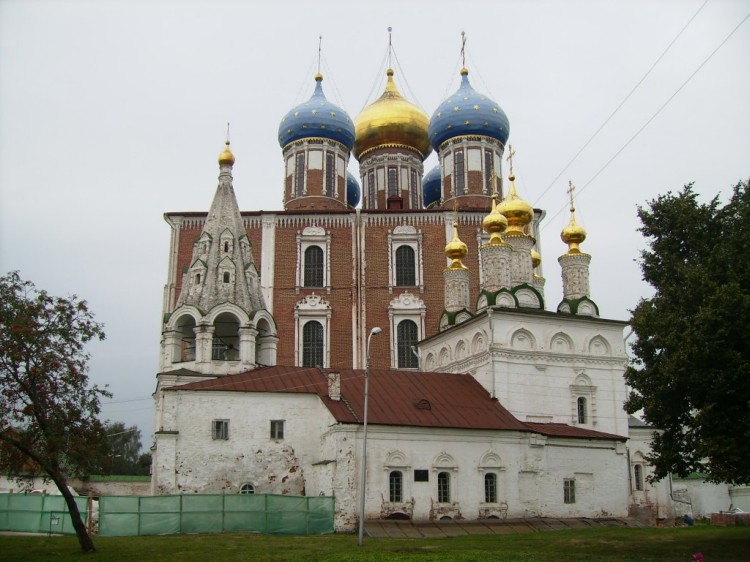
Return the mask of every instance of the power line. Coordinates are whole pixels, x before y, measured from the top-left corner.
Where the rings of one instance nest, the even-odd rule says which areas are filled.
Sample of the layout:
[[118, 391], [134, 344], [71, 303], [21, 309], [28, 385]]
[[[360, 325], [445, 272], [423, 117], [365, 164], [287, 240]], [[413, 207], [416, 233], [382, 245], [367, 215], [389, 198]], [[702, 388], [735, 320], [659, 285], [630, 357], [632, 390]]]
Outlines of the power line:
[[662, 52], [651, 66], [620, 103], [610, 114], [605, 120], [576, 153], [546, 188], [537, 198], [534, 203], [534, 207], [541, 199], [553, 186], [563, 174], [598, 135], [621, 108], [645, 80], [670, 49], [677, 40], [705, 6], [709, 0], [705, 0], [704, 2]]
[[[748, 13], [696, 69], [656, 111], [622, 146], [584, 185], [580, 187], [579, 194], [583, 192], [631, 143], [661, 112], [705, 65], [732, 36], [739, 28], [743, 24], [750, 18], [750, 13]], [[545, 225], [540, 229], [543, 230], [548, 225], [562, 212], [567, 208], [567, 203], [547, 220]]]

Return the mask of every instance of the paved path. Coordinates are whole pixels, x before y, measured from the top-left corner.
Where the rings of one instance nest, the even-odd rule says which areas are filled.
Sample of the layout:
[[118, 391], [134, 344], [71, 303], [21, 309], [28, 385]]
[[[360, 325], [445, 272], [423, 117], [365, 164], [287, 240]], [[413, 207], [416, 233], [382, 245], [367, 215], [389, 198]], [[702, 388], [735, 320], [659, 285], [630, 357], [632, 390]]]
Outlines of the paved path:
[[594, 519], [576, 518], [568, 519], [546, 518], [524, 518], [516, 519], [472, 521], [419, 521], [397, 520], [369, 520], [365, 522], [365, 532], [367, 536], [375, 538], [437, 538], [453, 536], [483, 534], [497, 534], [605, 527], [644, 527], [644, 524], [635, 519], [627, 518], [612, 518]]

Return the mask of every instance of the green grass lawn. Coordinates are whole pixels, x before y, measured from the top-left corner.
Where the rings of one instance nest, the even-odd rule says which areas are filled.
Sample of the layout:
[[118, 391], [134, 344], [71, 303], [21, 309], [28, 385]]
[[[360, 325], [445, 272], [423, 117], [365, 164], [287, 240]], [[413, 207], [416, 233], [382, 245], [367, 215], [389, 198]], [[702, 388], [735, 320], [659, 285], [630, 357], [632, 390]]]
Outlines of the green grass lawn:
[[695, 552], [703, 552], [705, 562], [750, 561], [750, 527], [717, 527], [702, 525], [682, 528], [606, 528], [493, 535], [466, 536], [435, 539], [366, 539], [363, 547], [358, 547], [356, 535], [333, 535], [309, 537], [266, 536], [250, 534], [210, 534], [149, 537], [95, 537], [97, 552], [91, 555], [82, 555], [75, 537], [15, 536], [0, 536], [0, 561], [59, 561], [80, 560], [145, 562], [171, 560], [182, 562], [231, 561], [235, 560], [252, 561], [395, 561], [410, 560], [433, 561], [629, 561], [690, 562]]

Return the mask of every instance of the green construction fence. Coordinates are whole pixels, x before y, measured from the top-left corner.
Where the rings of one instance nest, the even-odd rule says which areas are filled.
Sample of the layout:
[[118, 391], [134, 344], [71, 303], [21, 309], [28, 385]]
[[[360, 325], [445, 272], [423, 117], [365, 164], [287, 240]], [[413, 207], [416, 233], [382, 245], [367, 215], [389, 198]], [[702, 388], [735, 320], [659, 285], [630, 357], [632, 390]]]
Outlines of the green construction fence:
[[[7, 531], [35, 533], [64, 534], [76, 534], [63, 496], [59, 495], [29, 494], [0, 494], [0, 530]], [[87, 497], [77, 496], [75, 500], [84, 522], [87, 516]]]
[[252, 532], [266, 534], [313, 535], [334, 533], [334, 498], [323, 496], [310, 497], [262, 494], [240, 494], [234, 495], [114, 496], [103, 496], [99, 498], [99, 536], [124, 536], [224, 532]]

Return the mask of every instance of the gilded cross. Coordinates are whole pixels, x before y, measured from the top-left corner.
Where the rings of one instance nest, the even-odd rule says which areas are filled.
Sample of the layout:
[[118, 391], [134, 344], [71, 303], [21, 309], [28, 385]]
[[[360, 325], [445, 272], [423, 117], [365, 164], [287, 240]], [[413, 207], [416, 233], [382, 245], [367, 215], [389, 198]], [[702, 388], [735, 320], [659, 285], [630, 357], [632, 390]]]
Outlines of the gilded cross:
[[575, 186], [573, 185], [571, 180], [569, 180], [569, 186], [567, 190], [565, 191], [569, 194], [570, 202], [570, 211], [573, 212], [575, 211], [573, 193], [575, 189]]
[[462, 42], [461, 52], [462, 62], [462, 67], [466, 68], [465, 59], [465, 52], [466, 36], [464, 31], [461, 32]]
[[508, 161], [509, 165], [509, 175], [512, 176], [514, 175], [513, 170], [513, 157], [515, 156], [516, 152], [512, 149], [512, 145], [508, 145], [509, 152], [506, 160]]

